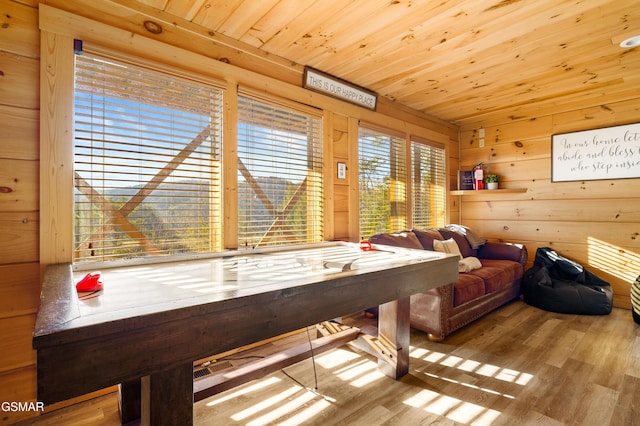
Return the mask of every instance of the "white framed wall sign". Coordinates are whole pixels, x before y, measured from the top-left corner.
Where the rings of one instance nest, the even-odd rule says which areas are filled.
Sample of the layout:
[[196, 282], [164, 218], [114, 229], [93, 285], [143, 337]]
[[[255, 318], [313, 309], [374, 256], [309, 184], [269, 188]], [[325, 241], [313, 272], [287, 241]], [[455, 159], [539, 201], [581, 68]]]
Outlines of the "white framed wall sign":
[[556, 134], [552, 135], [551, 160], [552, 164], [551, 173], [551, 182], [633, 178], [640, 178], [640, 123], [630, 124], [568, 133]]

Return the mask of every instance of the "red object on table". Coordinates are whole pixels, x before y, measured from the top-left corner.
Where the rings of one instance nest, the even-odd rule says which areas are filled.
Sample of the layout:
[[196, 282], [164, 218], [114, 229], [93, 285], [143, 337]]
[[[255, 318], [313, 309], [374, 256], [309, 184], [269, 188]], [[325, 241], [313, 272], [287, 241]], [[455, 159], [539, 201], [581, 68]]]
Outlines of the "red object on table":
[[368, 241], [361, 241], [360, 244], [360, 249], [364, 251], [368, 251], [372, 250], [372, 247], [370, 242]]
[[88, 274], [76, 284], [76, 290], [79, 292], [87, 292], [98, 291], [103, 289], [103, 284], [101, 280], [101, 276], [100, 272], [93, 272]]

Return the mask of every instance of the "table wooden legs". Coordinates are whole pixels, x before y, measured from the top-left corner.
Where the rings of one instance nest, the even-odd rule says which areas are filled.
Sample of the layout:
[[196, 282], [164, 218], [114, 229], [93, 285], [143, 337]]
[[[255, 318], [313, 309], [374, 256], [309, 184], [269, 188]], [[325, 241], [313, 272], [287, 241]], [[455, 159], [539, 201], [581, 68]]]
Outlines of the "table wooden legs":
[[139, 418], [142, 425], [193, 425], [193, 364], [189, 363], [172, 369], [163, 371], [144, 377], [139, 380], [119, 385], [119, 399], [121, 419], [123, 424]]
[[390, 352], [383, 357], [379, 357], [378, 366], [387, 376], [398, 379], [407, 374], [409, 370], [410, 330], [410, 298], [406, 297], [401, 299], [389, 302], [379, 306], [378, 331], [378, 337], [382, 344], [390, 348]]
[[[193, 381], [193, 365], [191, 363], [143, 377], [140, 381], [123, 384], [119, 386], [120, 410], [123, 423], [133, 420], [139, 415], [142, 425], [188, 425], [193, 423], [194, 386]], [[406, 297], [380, 305], [378, 323], [378, 337], [362, 336], [361, 342], [353, 341], [359, 348], [364, 349], [378, 357], [378, 366], [383, 373], [397, 380], [409, 372], [410, 328], [410, 298]], [[332, 331], [325, 328], [323, 334], [330, 335], [342, 331], [337, 324], [336, 329]]]
[[142, 378], [141, 383], [142, 398], [141, 405], [141, 425], [193, 425], [193, 364], [189, 363], [178, 367], [153, 374]]
[[118, 401], [121, 423], [124, 424], [140, 419], [141, 415], [141, 381], [139, 379], [134, 381], [120, 384], [118, 386]]
[[[379, 306], [378, 327], [378, 336], [376, 337], [361, 332], [356, 339], [349, 342], [349, 344], [378, 358], [379, 369], [386, 375], [396, 380], [409, 373], [410, 325], [410, 298], [406, 297], [395, 301], [389, 302]], [[321, 323], [317, 329], [319, 334], [324, 336], [333, 335], [352, 328], [351, 327], [329, 321]]]

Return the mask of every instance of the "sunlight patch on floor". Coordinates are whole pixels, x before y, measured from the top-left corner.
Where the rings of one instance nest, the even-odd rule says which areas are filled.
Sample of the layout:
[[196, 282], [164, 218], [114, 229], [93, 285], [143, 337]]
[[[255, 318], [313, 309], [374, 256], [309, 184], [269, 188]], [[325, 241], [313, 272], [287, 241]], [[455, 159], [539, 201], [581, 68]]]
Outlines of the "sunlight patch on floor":
[[238, 388], [232, 391], [230, 391], [217, 397], [206, 404], [208, 406], [214, 406], [235, 399], [244, 395], [259, 391], [265, 388], [280, 382], [283, 380], [272, 376], [255, 382], [250, 385]]
[[422, 350], [411, 350], [410, 356], [430, 363], [437, 364], [467, 372], [494, 378], [499, 380], [524, 386], [530, 382], [533, 378], [531, 374], [480, 362], [438, 352], [421, 349]]
[[[229, 416], [231, 421], [254, 426], [272, 424], [277, 423], [281, 425], [298, 425], [311, 421], [331, 405], [336, 403], [336, 399], [321, 394], [316, 390], [302, 386], [294, 377], [297, 384], [264, 399], [248, 407], [243, 407]], [[317, 365], [330, 371], [334, 376], [347, 383], [354, 388], [360, 388], [387, 377], [378, 368], [377, 362], [352, 351], [341, 349], [336, 349], [315, 358]], [[271, 376], [256, 381], [217, 396], [205, 405], [211, 407], [225, 403], [233, 405], [235, 400], [240, 403], [243, 397], [252, 393], [269, 393], [268, 387], [279, 386], [285, 384], [282, 379]]]
[[361, 358], [360, 355], [348, 350], [340, 349], [335, 349], [335, 350], [327, 352], [315, 358], [316, 364], [324, 368], [329, 370], [345, 364], [350, 365], [352, 361], [358, 358]]
[[238, 421], [244, 420], [260, 412], [271, 408], [279, 404], [299, 392], [303, 388], [300, 386], [293, 386], [271, 397], [264, 399], [250, 407], [231, 416], [232, 419]]
[[306, 407], [305, 410], [286, 420], [279, 423], [280, 426], [296, 426], [304, 424], [312, 419], [318, 415], [324, 410], [330, 406], [330, 402], [325, 399], [321, 399]]
[[334, 373], [337, 377], [344, 381], [349, 381], [368, 373], [377, 368], [377, 364], [372, 362], [367, 359], [363, 359], [352, 363], [348, 366], [344, 368], [340, 369]]
[[429, 377], [456, 384], [465, 387], [483, 392], [489, 394], [505, 397], [509, 399], [515, 399], [515, 396], [503, 393], [487, 388], [480, 387], [476, 385], [460, 381], [445, 377], [434, 375], [436, 374], [426, 373], [422, 373]]
[[422, 390], [415, 395], [402, 402], [412, 407], [423, 409], [429, 413], [445, 417], [454, 421], [470, 425], [490, 425], [500, 415], [499, 411], [486, 408], [479, 405], [457, 399], [446, 395], [442, 395], [436, 392], [428, 390]]
[[[294, 425], [317, 421], [324, 411], [337, 402], [333, 399], [325, 396], [310, 388], [306, 388], [294, 379], [298, 383], [283, 389], [286, 384], [282, 379], [271, 376], [223, 394], [208, 402], [206, 406], [213, 406], [225, 402], [229, 404], [241, 403], [244, 396], [251, 393], [265, 393], [265, 398], [248, 407], [245, 405], [229, 414], [228, 420], [239, 423], [255, 426], [273, 424], [281, 424]], [[530, 374], [452, 355], [420, 348], [411, 348], [410, 357], [464, 372], [455, 379], [444, 375], [437, 375], [427, 371], [415, 371], [416, 376], [421, 374], [429, 380], [437, 380], [474, 391], [484, 395], [513, 400], [515, 396], [474, 384], [473, 374], [485, 376], [506, 382], [524, 386], [534, 377]], [[501, 413], [493, 409], [468, 401], [462, 400], [446, 394], [418, 387], [415, 395], [402, 402], [407, 405], [435, 415], [442, 416], [452, 421], [468, 425], [491, 425]], [[377, 361], [345, 349], [336, 349], [316, 357], [316, 364], [353, 388], [362, 388], [386, 377], [378, 368]], [[267, 391], [268, 386], [279, 390], [276, 395]]]

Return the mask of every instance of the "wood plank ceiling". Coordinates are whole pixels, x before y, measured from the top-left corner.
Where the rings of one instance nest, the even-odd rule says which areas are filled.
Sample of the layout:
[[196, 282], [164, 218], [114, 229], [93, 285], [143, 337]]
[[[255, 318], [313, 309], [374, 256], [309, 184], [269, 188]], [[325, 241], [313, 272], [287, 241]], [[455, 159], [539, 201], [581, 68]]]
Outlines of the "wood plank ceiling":
[[640, 0], [455, 0], [445, 1], [391, 0], [139, 0], [113, 0], [118, 3], [158, 10], [162, 15], [200, 26], [223, 37], [237, 41], [235, 48], [248, 52], [257, 52], [285, 59], [299, 68], [308, 65], [372, 90], [383, 96], [415, 109], [456, 124], [497, 123], [519, 118], [535, 117], [587, 106], [599, 105], [636, 98], [640, 87], [640, 47], [623, 49], [618, 45], [627, 38], [640, 35]]

